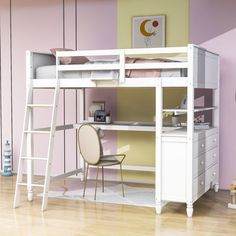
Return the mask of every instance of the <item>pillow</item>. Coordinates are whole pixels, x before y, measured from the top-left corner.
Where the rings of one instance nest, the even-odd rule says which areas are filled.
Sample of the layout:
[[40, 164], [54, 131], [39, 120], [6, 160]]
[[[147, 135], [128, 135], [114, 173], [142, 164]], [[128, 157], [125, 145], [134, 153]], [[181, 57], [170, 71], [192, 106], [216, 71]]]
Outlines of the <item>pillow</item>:
[[[66, 65], [69, 64], [83, 64], [89, 61], [87, 57], [83, 56], [77, 56], [73, 57], [61, 57], [59, 58], [61, 63]], [[51, 52], [56, 58], [56, 52], [59, 51], [75, 51], [71, 49], [61, 48], [53, 48], [49, 50], [51, 51]]]
[[[137, 70], [133, 69], [131, 70], [127, 70], [126, 72], [126, 76], [131, 78], [133, 77], [137, 78], [142, 77], [160, 77], [160, 69], [145, 69]], [[126, 58], [126, 63], [152, 63], [163, 62], [166, 60], [160, 59], [159, 58], [157, 59], [139, 58], [138, 58]]]

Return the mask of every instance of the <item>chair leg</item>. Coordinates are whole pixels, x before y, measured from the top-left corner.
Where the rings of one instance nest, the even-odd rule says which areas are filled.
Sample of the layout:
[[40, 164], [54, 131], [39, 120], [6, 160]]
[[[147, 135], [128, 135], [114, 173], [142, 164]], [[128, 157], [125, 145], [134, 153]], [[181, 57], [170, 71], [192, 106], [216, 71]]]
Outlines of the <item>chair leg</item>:
[[122, 191], [123, 197], [125, 197], [124, 190], [123, 177], [122, 168], [122, 164], [120, 164], [120, 171], [121, 177]]
[[87, 166], [85, 178], [84, 188], [83, 195], [83, 199], [85, 197], [85, 193], [86, 189], [87, 179], [89, 167], [89, 164], [87, 164]]
[[102, 165], [102, 190], [104, 193], [104, 167]]
[[97, 168], [96, 183], [95, 186], [95, 191], [94, 200], [96, 200], [97, 184], [98, 180], [99, 166]]

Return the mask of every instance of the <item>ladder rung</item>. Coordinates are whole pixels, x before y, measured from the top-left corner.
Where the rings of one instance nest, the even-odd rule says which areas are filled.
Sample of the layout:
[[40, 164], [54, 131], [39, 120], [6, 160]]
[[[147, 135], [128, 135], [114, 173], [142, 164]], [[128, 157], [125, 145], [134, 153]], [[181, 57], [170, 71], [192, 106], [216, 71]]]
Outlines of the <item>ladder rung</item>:
[[22, 156], [21, 159], [28, 160], [38, 160], [47, 161], [48, 159], [49, 158], [36, 157], [32, 157]]
[[[31, 186], [36, 187], [44, 187], [44, 185], [42, 184], [31, 184]], [[21, 182], [16, 184], [22, 186], [26, 186], [29, 184]]]
[[33, 107], [31, 108], [36, 107], [48, 108], [49, 106], [49, 108], [54, 106], [52, 105], [54, 104], [27, 104], [28, 107]]
[[27, 133], [38, 134], [49, 134], [50, 132], [51, 131], [39, 130], [27, 130], [23, 132]]

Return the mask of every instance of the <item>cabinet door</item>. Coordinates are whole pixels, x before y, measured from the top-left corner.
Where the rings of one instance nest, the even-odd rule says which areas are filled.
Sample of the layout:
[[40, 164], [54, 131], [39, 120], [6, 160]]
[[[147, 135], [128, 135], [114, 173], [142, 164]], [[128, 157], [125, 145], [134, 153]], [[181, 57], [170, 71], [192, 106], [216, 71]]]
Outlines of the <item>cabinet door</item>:
[[177, 139], [177, 141], [170, 141], [172, 142], [164, 141], [162, 143], [162, 200], [172, 201], [179, 202], [185, 202], [186, 198], [186, 157], [187, 149], [186, 142], [182, 142]]

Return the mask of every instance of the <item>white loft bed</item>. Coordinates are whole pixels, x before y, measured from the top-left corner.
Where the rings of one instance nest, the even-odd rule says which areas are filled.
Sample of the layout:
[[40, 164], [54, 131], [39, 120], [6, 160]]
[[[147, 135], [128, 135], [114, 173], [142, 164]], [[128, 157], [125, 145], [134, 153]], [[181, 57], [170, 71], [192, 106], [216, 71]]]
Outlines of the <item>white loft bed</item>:
[[[67, 51], [57, 52], [56, 59], [52, 55], [27, 51], [26, 56], [27, 86], [31, 86], [34, 88], [55, 88], [56, 79], [59, 79], [59, 84], [60, 88], [69, 88], [80, 89], [80, 122], [84, 122], [84, 88], [150, 88], [154, 87], [156, 91], [156, 119], [158, 121], [154, 127], [138, 125], [124, 125], [120, 126], [114, 125], [107, 126], [103, 125], [102, 128], [109, 130], [150, 131], [156, 133], [156, 152], [155, 156], [156, 164], [154, 168], [136, 168], [142, 170], [156, 171], [155, 187], [156, 212], [161, 214], [161, 209], [168, 201], [183, 202], [187, 204], [187, 213], [190, 218], [193, 213], [193, 203], [212, 186], [215, 186], [215, 191], [218, 191], [219, 167], [219, 56], [216, 54], [195, 45], [189, 45], [185, 47], [174, 47], [142, 49], [132, 49], [73, 51]], [[187, 128], [173, 129], [166, 130], [163, 126], [162, 118], [163, 110], [163, 87], [183, 87], [187, 88], [187, 109], [183, 109], [179, 112], [187, 114]], [[99, 56], [97, 57], [115, 56], [117, 60], [103, 64], [99, 63], [65, 65], [61, 65], [59, 61], [59, 57], [74, 57], [76, 56]], [[213, 90], [213, 107], [204, 107], [199, 110], [194, 108], [194, 88], [205, 88]], [[213, 115], [212, 128], [205, 130], [194, 130], [194, 112], [206, 110], [212, 110]], [[147, 77], [131, 78], [126, 76], [127, 70], [175, 70], [174, 77], [166, 72], [164, 77]], [[153, 58], [162, 56], [169, 57], [174, 54], [180, 54], [181, 58], [174, 57], [174, 61], [160, 62], [152, 63], [152, 62], [132, 64], [126, 62], [126, 57], [149, 57]], [[39, 67], [56, 65], [56, 69], [55, 78], [36, 78], [36, 72]], [[76, 71], [79, 72], [90, 72], [87, 76], [60, 78], [61, 72], [72, 73]], [[27, 172], [28, 178], [28, 198], [32, 200], [32, 171], [30, 167]], [[92, 76], [91, 71], [105, 71], [110, 73], [110, 77], [106, 75], [104, 78]], [[77, 170], [60, 176], [63, 177], [75, 174]], [[58, 130], [70, 128], [73, 126], [69, 125], [65, 127], [57, 127]], [[177, 72], [181, 69], [187, 71], [187, 74]], [[180, 111], [175, 108], [170, 111]], [[33, 165], [28, 160], [28, 166]], [[113, 75], [115, 70], [116, 76]]]
[[[156, 82], [156, 78], [129, 78], [124, 75], [126, 75], [125, 70], [137, 70], [150, 69], [175, 70], [175, 74], [170, 72], [171, 76], [169, 78], [167, 72], [162, 82], [162, 87], [187, 87], [187, 76], [182, 76], [174, 77], [174, 75], [178, 75], [177, 69], [185, 69], [190, 70], [190, 63], [194, 70], [194, 77], [193, 79], [194, 87], [209, 88], [218, 87], [214, 78], [217, 74], [217, 71], [213, 70], [216, 62], [214, 58], [217, 55], [202, 48], [192, 45], [186, 47], [153, 48], [152, 48], [146, 49], [125, 49], [109, 50], [67, 51], [57, 52], [57, 57], [89, 56], [96, 57], [116, 56], [119, 60], [104, 64], [92, 63], [94, 64], [60, 65], [58, 62], [56, 71], [60, 72], [87, 71], [115, 71], [119, 72], [119, 76], [102, 78], [75, 78], [75, 74], [73, 74], [73, 78], [68, 77], [66, 78], [60, 78], [60, 88], [82, 88], [105, 87], [155, 87]], [[54, 87], [54, 78], [42, 79], [37, 79], [35, 70], [39, 67], [51, 65], [55, 65], [55, 59], [53, 55], [27, 51], [27, 70], [31, 64], [31, 79], [35, 79], [37, 80], [33, 80], [33, 87], [46, 88]], [[125, 57], [134, 56], [143, 57], [147, 56], [155, 58], [158, 53], [158, 58], [163, 54], [167, 55], [176, 54], [186, 54], [180, 57], [173, 57], [174, 61], [180, 59], [180, 61], [175, 61], [155, 63], [139, 63], [135, 64], [125, 63]], [[191, 59], [194, 60], [191, 64]], [[204, 71], [205, 75], [202, 74]]]

